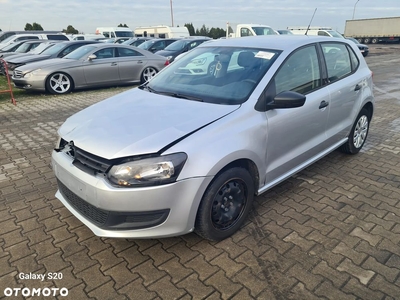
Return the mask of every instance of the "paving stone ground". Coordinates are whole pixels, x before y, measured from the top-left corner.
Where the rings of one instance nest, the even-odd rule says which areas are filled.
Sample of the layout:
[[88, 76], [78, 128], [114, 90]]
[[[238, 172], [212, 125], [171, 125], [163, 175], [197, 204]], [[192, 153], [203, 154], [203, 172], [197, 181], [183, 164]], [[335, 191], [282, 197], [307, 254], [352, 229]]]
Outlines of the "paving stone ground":
[[[68, 288], [68, 296], [59, 299], [315, 299], [400, 299], [400, 100], [399, 49], [382, 51], [375, 50], [367, 59], [375, 78], [376, 110], [366, 147], [357, 156], [349, 156], [336, 151], [256, 199], [255, 207], [249, 220], [239, 232], [230, 238], [218, 243], [203, 240], [194, 234], [173, 238], [153, 240], [132, 240], [99, 238], [70, 213], [54, 196], [57, 186], [50, 164], [50, 155], [56, 139], [56, 130], [68, 116], [90, 105], [127, 89], [119, 88], [79, 92], [63, 96], [35, 96], [19, 101], [16, 107], [8, 103], [0, 103], [0, 298], [5, 297], [5, 288]], [[39, 280], [20, 278], [21, 274], [51, 274], [62, 278]], [[11, 299], [23, 299], [20, 293]]]

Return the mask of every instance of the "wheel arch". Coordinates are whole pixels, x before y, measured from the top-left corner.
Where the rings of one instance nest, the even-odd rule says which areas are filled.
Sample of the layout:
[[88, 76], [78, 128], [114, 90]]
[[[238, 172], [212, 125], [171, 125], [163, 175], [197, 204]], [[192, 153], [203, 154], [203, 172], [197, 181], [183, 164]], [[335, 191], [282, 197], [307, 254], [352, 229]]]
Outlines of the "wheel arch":
[[370, 118], [371, 121], [374, 112], [374, 108], [372, 103], [371, 102], [367, 102], [361, 109], [365, 109], [364, 108], [371, 114], [369, 116]]

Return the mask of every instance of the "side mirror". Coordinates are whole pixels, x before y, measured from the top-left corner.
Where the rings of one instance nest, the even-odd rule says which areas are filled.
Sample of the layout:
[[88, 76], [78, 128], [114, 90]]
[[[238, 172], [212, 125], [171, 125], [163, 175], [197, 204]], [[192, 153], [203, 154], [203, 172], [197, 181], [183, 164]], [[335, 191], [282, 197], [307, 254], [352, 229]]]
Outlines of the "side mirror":
[[296, 108], [304, 105], [306, 98], [306, 96], [302, 94], [296, 92], [290, 91], [284, 91], [275, 96], [272, 102], [266, 104], [266, 110], [275, 109]]
[[97, 58], [98, 57], [94, 54], [92, 54], [88, 56], [88, 60], [91, 61]]

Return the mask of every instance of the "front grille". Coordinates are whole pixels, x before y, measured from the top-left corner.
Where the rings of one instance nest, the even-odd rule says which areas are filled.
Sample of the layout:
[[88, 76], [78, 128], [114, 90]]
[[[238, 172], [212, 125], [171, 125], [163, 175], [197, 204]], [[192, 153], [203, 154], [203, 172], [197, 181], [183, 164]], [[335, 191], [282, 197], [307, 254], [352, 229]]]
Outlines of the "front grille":
[[111, 165], [111, 163], [107, 160], [89, 153], [75, 146], [74, 145], [73, 149], [75, 157], [74, 164], [78, 162], [91, 170], [96, 173], [105, 173]]
[[108, 218], [109, 212], [101, 210], [90, 204], [85, 201], [74, 193], [64, 185], [61, 181], [57, 179], [58, 185], [60, 192], [68, 202], [72, 206], [80, 213], [85, 217], [100, 227], [106, 223]]

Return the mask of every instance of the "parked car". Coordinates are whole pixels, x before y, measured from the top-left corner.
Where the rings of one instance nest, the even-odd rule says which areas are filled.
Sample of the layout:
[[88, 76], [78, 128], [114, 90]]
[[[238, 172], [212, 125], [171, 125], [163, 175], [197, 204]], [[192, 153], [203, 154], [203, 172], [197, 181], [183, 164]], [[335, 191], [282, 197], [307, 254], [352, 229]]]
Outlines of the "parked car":
[[43, 43], [48, 42], [48, 40], [27, 40], [25, 41], [17, 42], [9, 45], [9, 46], [2, 49], [2, 50], [6, 50], [8, 49], [12, 50], [16, 47], [11, 47], [15, 44], [17, 48], [13, 51], [9, 51], [1, 52], [0, 54], [0, 58], [5, 58], [14, 55], [20, 54], [27, 53], [33, 50], [38, 46]]
[[155, 38], [149, 40], [144, 42], [137, 46], [139, 48], [150, 51], [150, 52], [154, 53], [158, 51], [162, 50], [169, 45], [178, 40], [177, 38], [167, 38], [169, 39], [159, 38], [157, 39]]
[[[59, 137], [56, 147], [52, 154], [52, 164], [58, 184], [56, 196], [72, 213], [98, 236], [125, 238], [150, 238], [174, 236], [196, 231], [202, 237], [212, 240], [221, 240], [233, 234], [240, 228], [252, 207], [254, 198], [338, 148], [353, 155], [359, 152], [366, 141], [374, 107], [372, 74], [361, 54], [353, 43], [344, 39], [306, 36], [276, 36], [223, 39], [200, 45], [164, 69], [146, 84], [93, 105], [68, 118], [58, 131]], [[217, 63], [216, 72], [199, 76], [180, 69], [211, 55]]]
[[168, 46], [163, 50], [157, 51], [156, 53], [163, 56], [167, 57], [170, 63], [173, 62], [176, 57], [182, 53], [184, 53], [191, 50], [204, 42], [212, 40], [211, 38], [205, 37], [187, 37], [189, 38], [184, 38], [173, 43]]
[[293, 35], [293, 34], [290, 30], [284, 29], [280, 29], [276, 31], [281, 35]]
[[73, 41], [61, 42], [56, 45], [52, 47], [47, 49], [40, 54], [29, 54], [22, 56], [18, 57], [12, 56], [6, 59], [7, 64], [8, 68], [12, 71], [16, 68], [20, 66], [34, 62], [41, 61], [54, 58], [61, 58], [82, 46], [95, 43], [99, 43], [97, 41], [89, 40], [82, 40], [78, 41]]
[[0, 50], [0, 56], [3, 53], [13, 52], [22, 44], [26, 42], [27, 41], [18, 41], [18, 42], [11, 44], [10, 44], [5, 47], [1, 49]]
[[62, 34], [62, 32], [60, 31], [52, 31], [34, 30], [31, 30], [27, 31], [0, 31], [0, 43], [4, 42], [3, 41], [11, 36], [18, 34]]
[[360, 43], [357, 39], [349, 37], [347, 37], [345, 38], [353, 42], [354, 42], [361, 52], [364, 57], [366, 57], [369, 53], [369, 47], [367, 45], [363, 44]]
[[13, 74], [12, 79], [16, 87], [31, 90], [47, 91], [54, 94], [62, 94], [67, 93], [75, 89], [80, 89], [99, 86], [108, 86], [132, 83], [142, 83], [151, 79], [154, 75], [169, 63], [164, 57], [156, 55], [144, 50], [117, 44], [108, 44], [98, 43], [83, 46], [63, 58], [56, 58], [26, 65], [15, 69]]
[[[15, 53], [15, 52], [8, 56], [4, 58], [4, 60], [7, 64], [8, 66], [8, 60], [15, 61], [19, 60], [26, 56], [37, 55], [41, 54], [42, 53], [48, 49], [56, 44], [60, 43], [62, 41], [58, 41], [48, 40], [40, 44], [30, 51], [25, 53]], [[0, 73], [1, 75], [5, 75], [4, 65], [0, 63]], [[27, 43], [33, 41], [34, 40], [32, 40], [28, 40]], [[40, 40], [35, 40], [34, 41], [38, 41]]]
[[3, 40], [0, 44], [0, 49], [1, 49], [8, 45], [19, 41], [37, 39], [35, 40], [41, 39], [56, 40], [60, 40], [69, 41], [69, 39], [66, 35], [62, 34], [18, 34], [10, 36], [7, 39]]
[[136, 47], [145, 42], [153, 38], [139, 37], [135, 37], [137, 38], [132, 38], [123, 42], [122, 44], [127, 45], [135, 46]]

